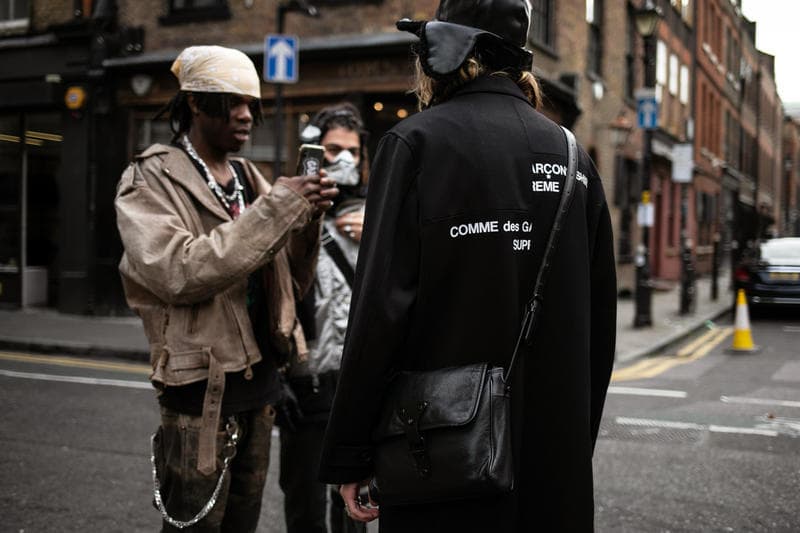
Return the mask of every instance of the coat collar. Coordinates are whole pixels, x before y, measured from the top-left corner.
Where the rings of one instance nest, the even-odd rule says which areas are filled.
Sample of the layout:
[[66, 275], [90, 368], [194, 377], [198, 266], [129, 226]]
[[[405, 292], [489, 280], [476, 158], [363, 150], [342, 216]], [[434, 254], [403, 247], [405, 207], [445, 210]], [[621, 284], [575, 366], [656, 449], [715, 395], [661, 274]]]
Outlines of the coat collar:
[[485, 75], [472, 80], [456, 90], [452, 97], [453, 99], [463, 95], [477, 93], [491, 93], [502, 94], [519, 98], [530, 105], [529, 101], [525, 96], [523, 92], [515, 82], [506, 76], [492, 75]]
[[207, 209], [218, 217], [224, 220], [231, 220], [231, 217], [207, 185], [205, 177], [200, 175], [186, 153], [178, 147], [166, 146], [167, 150], [162, 166], [162, 172], [168, 177], [182, 186]]
[[[205, 177], [200, 175], [186, 153], [178, 147], [169, 145], [155, 144], [140, 155], [137, 159], [143, 159], [152, 156], [162, 156], [161, 170], [166, 177], [179, 184], [196, 199], [199, 203], [216, 216], [225, 221], [231, 220], [231, 216], [223, 207], [218, 199], [206, 184]], [[257, 196], [269, 194], [271, 187], [265, 178], [244, 158], [235, 157], [230, 159], [240, 161], [245, 171], [245, 176]]]

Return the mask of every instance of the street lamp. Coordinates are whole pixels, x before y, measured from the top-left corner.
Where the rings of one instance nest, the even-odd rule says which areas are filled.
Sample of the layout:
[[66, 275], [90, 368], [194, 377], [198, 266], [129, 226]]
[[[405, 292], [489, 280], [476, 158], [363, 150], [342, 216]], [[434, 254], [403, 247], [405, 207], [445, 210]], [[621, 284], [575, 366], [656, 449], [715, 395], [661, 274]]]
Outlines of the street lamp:
[[[641, 242], [637, 251], [636, 264], [636, 290], [634, 328], [652, 326], [651, 306], [652, 302], [652, 295], [650, 277], [649, 252], [649, 220], [641, 220], [642, 224], [642, 235]], [[645, 0], [642, 7], [634, 11], [634, 17], [637, 28], [644, 41], [644, 87], [654, 90], [656, 79], [655, 65], [656, 45], [655, 32], [663, 15], [658, 6], [651, 0]], [[641, 201], [645, 214], [650, 208], [650, 177], [652, 161], [652, 129], [644, 129], [644, 139], [641, 183], [642, 187]]]
[[626, 117], [625, 113], [621, 112], [608, 126], [611, 133], [612, 144], [618, 149], [620, 149], [626, 145], [634, 124]]
[[[283, 140], [283, 85], [280, 83], [276, 83], [275, 92], [275, 115], [274, 124], [275, 152], [273, 166], [273, 178], [275, 179], [282, 174], [281, 165], [281, 159]], [[289, 0], [291, 1], [278, 3], [276, 11], [277, 33], [280, 35], [284, 33], [285, 23], [285, 14], [293, 12], [297, 12], [309, 17], [317, 17], [320, 15], [319, 11], [315, 6], [311, 5], [305, 0]]]

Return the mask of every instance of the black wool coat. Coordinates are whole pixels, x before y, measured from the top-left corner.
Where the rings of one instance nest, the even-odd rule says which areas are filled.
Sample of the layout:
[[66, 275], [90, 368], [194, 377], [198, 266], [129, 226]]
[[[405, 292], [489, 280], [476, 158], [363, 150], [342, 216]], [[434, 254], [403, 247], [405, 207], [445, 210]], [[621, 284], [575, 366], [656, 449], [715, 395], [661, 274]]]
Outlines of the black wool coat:
[[[567, 149], [564, 131], [532, 107], [513, 80], [487, 75], [465, 85], [451, 99], [403, 121], [381, 138], [371, 172], [365, 223], [338, 388], [324, 442], [320, 478], [329, 483], [341, 483], [367, 479], [371, 473], [372, 435], [388, 380], [398, 370], [424, 370], [482, 362], [507, 367], [559, 202], [566, 174]], [[525, 348], [514, 375], [512, 393], [515, 488], [509, 495], [478, 500], [405, 507], [381, 506], [381, 532], [434, 532], [591, 531], [594, 526], [592, 456], [613, 362], [615, 344], [616, 282], [611, 223], [600, 177], [585, 150], [579, 149], [578, 182], [545, 289], [543, 310], [532, 348]]]

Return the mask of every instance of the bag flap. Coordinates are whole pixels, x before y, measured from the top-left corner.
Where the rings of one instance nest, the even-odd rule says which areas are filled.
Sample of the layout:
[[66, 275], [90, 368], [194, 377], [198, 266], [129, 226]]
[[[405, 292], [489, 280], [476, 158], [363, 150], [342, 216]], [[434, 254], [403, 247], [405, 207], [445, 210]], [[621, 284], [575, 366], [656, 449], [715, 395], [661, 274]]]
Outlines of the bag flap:
[[473, 420], [476, 415], [488, 368], [486, 363], [419, 372], [400, 372], [389, 385], [380, 419], [373, 436], [376, 441], [405, 434], [405, 427], [399, 416], [400, 409], [416, 414], [419, 402], [427, 402], [419, 423], [419, 430], [423, 431], [437, 428], [459, 426], [467, 424]]

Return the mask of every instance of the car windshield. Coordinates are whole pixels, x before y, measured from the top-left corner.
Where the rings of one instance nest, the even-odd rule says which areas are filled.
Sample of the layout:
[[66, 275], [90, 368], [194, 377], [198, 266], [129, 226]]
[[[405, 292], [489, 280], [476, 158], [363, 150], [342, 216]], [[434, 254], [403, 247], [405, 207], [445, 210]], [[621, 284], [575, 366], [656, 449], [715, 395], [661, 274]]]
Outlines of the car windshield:
[[787, 239], [777, 239], [765, 242], [761, 244], [761, 259], [768, 261], [776, 261], [789, 260], [793, 262], [800, 261], [800, 238], [789, 238]]

